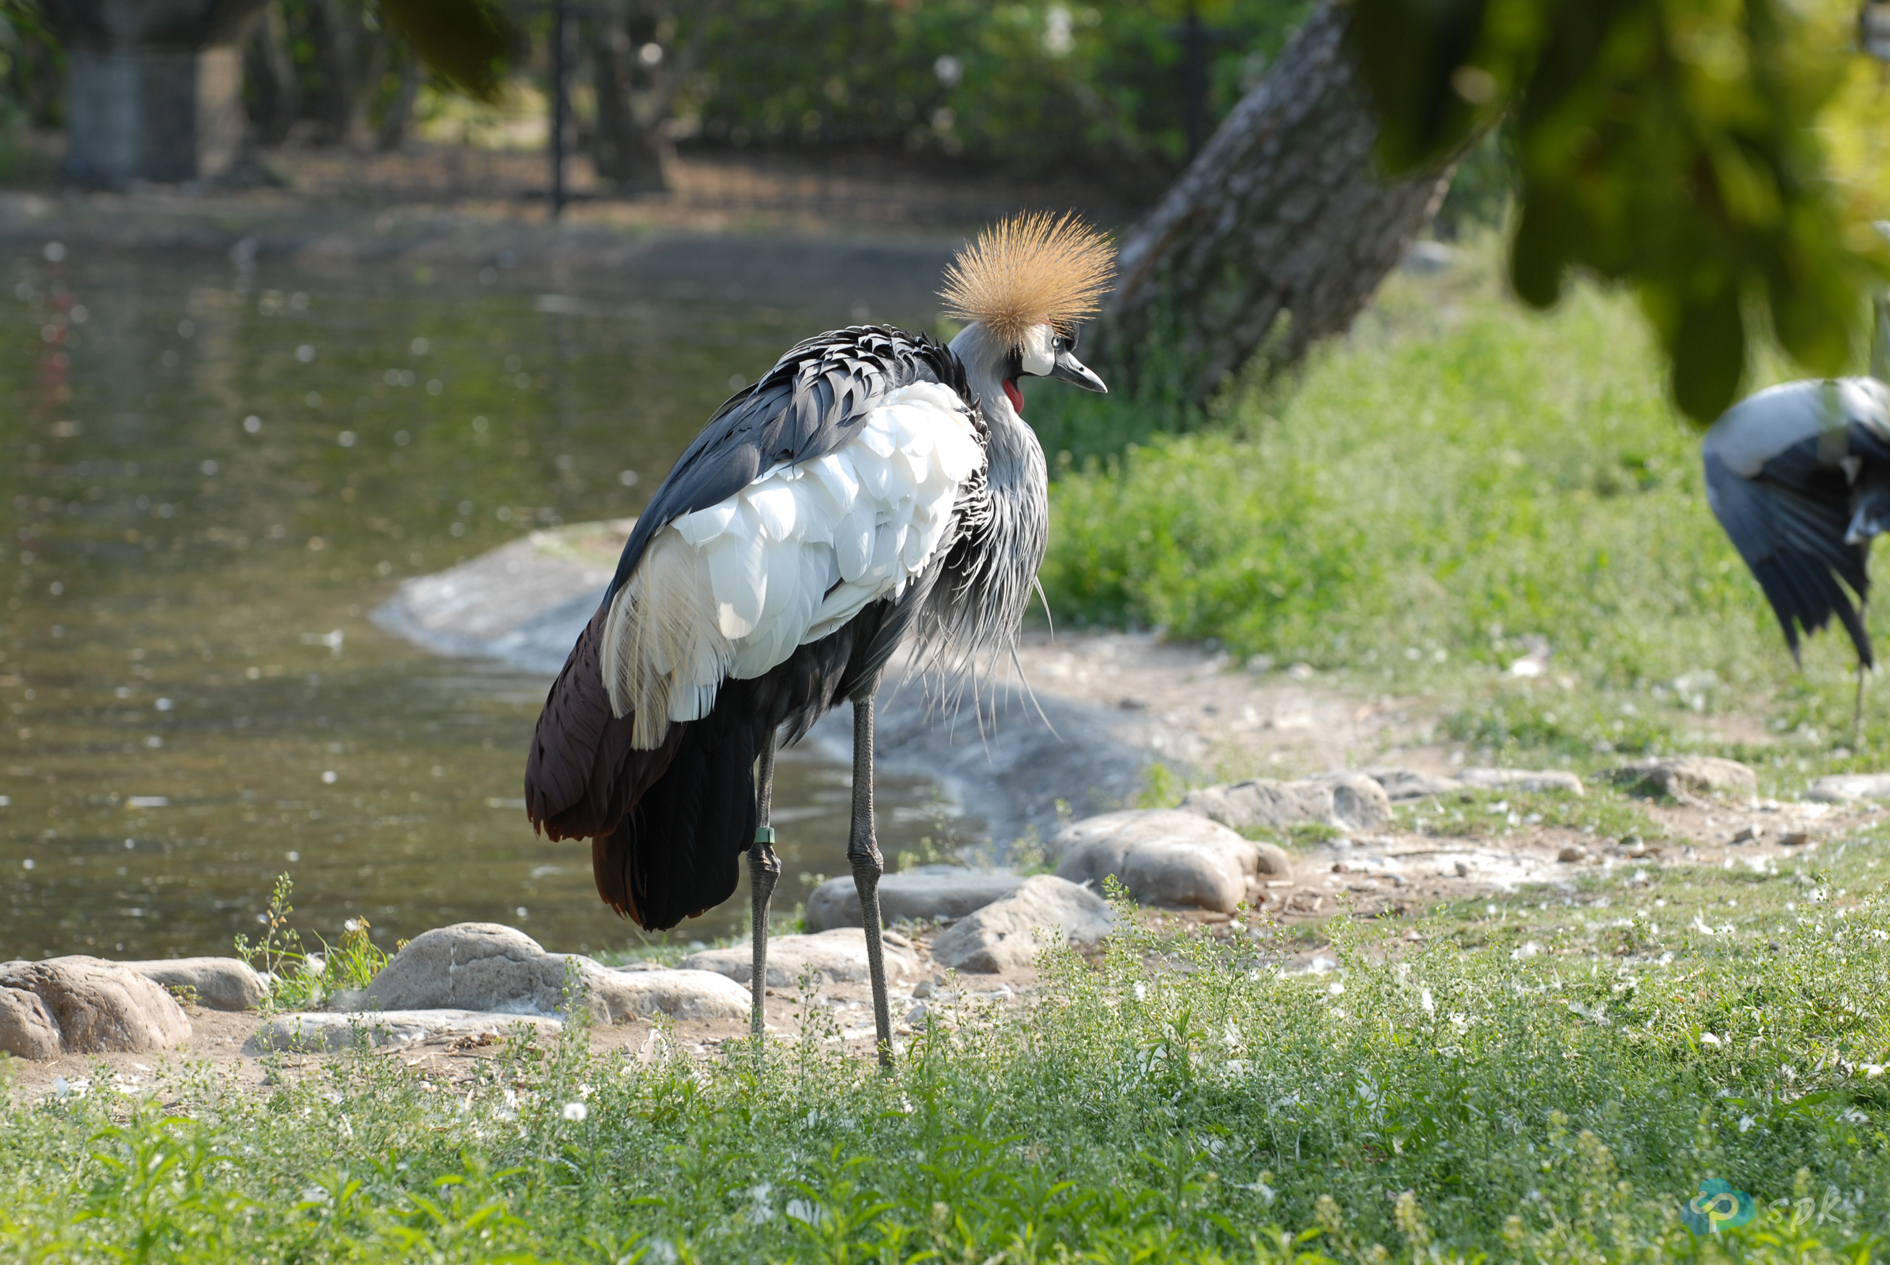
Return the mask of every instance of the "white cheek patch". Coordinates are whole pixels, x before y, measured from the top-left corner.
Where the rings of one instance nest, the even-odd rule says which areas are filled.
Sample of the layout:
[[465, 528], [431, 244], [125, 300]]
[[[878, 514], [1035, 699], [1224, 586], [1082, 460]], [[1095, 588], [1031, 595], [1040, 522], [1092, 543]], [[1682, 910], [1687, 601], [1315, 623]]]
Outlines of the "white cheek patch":
[[1022, 372], [1036, 376], [1047, 376], [1053, 371], [1055, 363], [1053, 348], [1054, 333], [1049, 325], [1039, 325], [1027, 331], [1023, 340], [1021, 359]]

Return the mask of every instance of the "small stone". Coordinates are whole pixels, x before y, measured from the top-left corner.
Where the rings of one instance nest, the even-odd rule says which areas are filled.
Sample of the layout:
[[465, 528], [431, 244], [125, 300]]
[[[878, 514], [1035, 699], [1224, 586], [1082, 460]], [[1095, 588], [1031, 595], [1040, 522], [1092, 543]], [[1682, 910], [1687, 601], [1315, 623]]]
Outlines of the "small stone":
[[169, 989], [188, 988], [194, 992], [199, 1002], [207, 1008], [225, 1011], [243, 1011], [259, 1005], [268, 991], [262, 976], [240, 959], [216, 957], [195, 957], [178, 959], [126, 962], [125, 967]]
[[1451, 777], [1436, 776], [1400, 768], [1365, 769], [1365, 775], [1380, 783], [1391, 803], [1405, 802], [1461, 790], [1463, 784]]
[[26, 1060], [41, 1061], [57, 1057], [63, 1052], [59, 1029], [42, 1000], [34, 993], [23, 989], [0, 988], [0, 1050]]
[[191, 1024], [171, 995], [155, 982], [117, 963], [86, 956], [70, 956], [34, 962], [16, 961], [0, 964], [0, 1049], [24, 1058], [43, 1059], [58, 1053], [77, 1054], [150, 1052], [171, 1048], [191, 1035]]
[[937, 937], [932, 946], [935, 960], [946, 967], [970, 973], [996, 973], [1033, 964], [1039, 947], [1038, 932], [1060, 932], [1067, 944], [1086, 949], [1095, 947], [1112, 929], [1112, 915], [1106, 902], [1087, 889], [1055, 876], [1039, 875], [1027, 879], [1013, 895], [977, 911]]
[[682, 1019], [739, 1018], [749, 1012], [748, 993], [718, 974], [695, 970], [616, 970], [583, 956], [548, 953], [524, 932], [498, 924], [464, 923], [421, 933], [387, 964], [355, 1004], [379, 1011], [438, 1010], [556, 1016], [574, 999], [581, 999], [597, 1022], [612, 1023], [659, 1013]]
[[1183, 798], [1180, 810], [1199, 814], [1234, 829], [1280, 828], [1301, 824], [1323, 824], [1354, 831], [1379, 831], [1390, 824], [1390, 802], [1383, 786], [1365, 774], [1340, 772], [1294, 782], [1257, 779], [1197, 789]]
[[1852, 774], [1828, 776], [1817, 779], [1805, 793], [1805, 799], [1824, 802], [1850, 802], [1860, 800], [1890, 800], [1890, 774]]
[[1115, 876], [1140, 903], [1231, 913], [1245, 896], [1249, 878], [1258, 873], [1290, 872], [1290, 856], [1276, 846], [1248, 840], [1227, 827], [1190, 812], [1174, 810], [1130, 810], [1083, 819], [1064, 828], [1051, 840], [1050, 851], [1057, 858], [1056, 875], [1073, 883], [1100, 886], [1105, 877]]
[[[1014, 892], [1023, 879], [1015, 874], [978, 871], [962, 867], [939, 865], [883, 875], [878, 888], [882, 921], [889, 923], [901, 920], [933, 922], [959, 918]], [[839, 877], [821, 884], [809, 897], [805, 917], [808, 926], [817, 931], [863, 926], [856, 885], [851, 877]]]
[[[828, 982], [864, 982], [870, 980], [864, 931], [858, 928], [840, 928], [815, 934], [771, 937], [768, 943], [767, 984], [782, 988], [796, 987], [803, 976], [810, 974]], [[753, 969], [751, 945], [745, 944], [700, 952], [685, 957], [680, 965], [688, 969], [713, 972], [744, 986], [751, 980]], [[896, 980], [914, 973], [917, 965], [911, 957], [892, 948], [881, 951], [888, 979]]]
[[913, 989], [913, 995], [915, 999], [924, 999], [932, 996], [934, 989], [933, 983], [929, 980], [922, 980]]
[[1632, 762], [1611, 770], [1604, 776], [1627, 793], [1648, 796], [1666, 796], [1685, 803], [1700, 797], [1725, 796], [1751, 798], [1757, 794], [1757, 777], [1750, 767], [1734, 760], [1702, 756], [1674, 756]]
[[1579, 862], [1586, 858], [1587, 852], [1585, 848], [1577, 845], [1569, 844], [1561, 847], [1558, 852], [1557, 857], [1558, 862], [1567, 863]]
[[1471, 867], [1465, 860], [1459, 859], [1455, 861], [1453, 866], [1455, 874], [1459, 877], [1466, 878], [1470, 876], [1471, 872]]
[[1742, 828], [1733, 835], [1730, 841], [1733, 846], [1757, 841], [1764, 834], [1763, 826], [1753, 825]]
[[1579, 776], [1566, 770], [1525, 770], [1479, 767], [1462, 769], [1456, 776], [1463, 785], [1479, 789], [1514, 789], [1526, 791], [1563, 791], [1578, 796], [1585, 795], [1585, 788]]
[[542, 1016], [444, 1009], [428, 1009], [341, 1013], [300, 1013], [278, 1016], [265, 1023], [245, 1044], [244, 1052], [251, 1055], [280, 1051], [327, 1053], [347, 1049], [358, 1041], [374, 1047], [410, 1045], [441, 1037], [473, 1038], [502, 1036], [509, 1030], [523, 1025], [544, 1036], [556, 1033], [563, 1027], [559, 1021]]
[[1804, 831], [1795, 831], [1781, 834], [1778, 841], [1782, 846], [1791, 847], [1797, 847], [1805, 845], [1810, 841], [1810, 836]]

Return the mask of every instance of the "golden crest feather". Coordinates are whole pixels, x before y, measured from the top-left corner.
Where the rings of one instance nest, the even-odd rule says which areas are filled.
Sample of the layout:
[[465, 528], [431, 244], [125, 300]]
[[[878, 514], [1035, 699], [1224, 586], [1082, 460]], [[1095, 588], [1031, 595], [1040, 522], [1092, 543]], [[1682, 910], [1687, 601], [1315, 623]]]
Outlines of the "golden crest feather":
[[1050, 323], [1060, 334], [1069, 334], [1080, 320], [1097, 312], [1114, 272], [1113, 247], [1107, 236], [1070, 213], [1058, 217], [1043, 211], [1015, 215], [980, 233], [948, 266], [941, 292], [947, 316], [982, 324], [1004, 342], [1016, 347], [1031, 326]]

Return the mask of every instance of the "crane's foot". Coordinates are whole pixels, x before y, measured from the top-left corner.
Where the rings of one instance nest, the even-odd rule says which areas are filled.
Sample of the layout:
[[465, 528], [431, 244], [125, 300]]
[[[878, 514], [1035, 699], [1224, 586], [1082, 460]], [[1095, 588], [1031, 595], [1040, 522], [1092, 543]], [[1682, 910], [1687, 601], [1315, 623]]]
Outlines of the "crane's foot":
[[751, 1033], [759, 1038], [765, 1028], [765, 999], [767, 984], [767, 957], [770, 901], [781, 872], [781, 864], [773, 849], [774, 831], [769, 827], [760, 827], [748, 855], [751, 884], [752, 918]]

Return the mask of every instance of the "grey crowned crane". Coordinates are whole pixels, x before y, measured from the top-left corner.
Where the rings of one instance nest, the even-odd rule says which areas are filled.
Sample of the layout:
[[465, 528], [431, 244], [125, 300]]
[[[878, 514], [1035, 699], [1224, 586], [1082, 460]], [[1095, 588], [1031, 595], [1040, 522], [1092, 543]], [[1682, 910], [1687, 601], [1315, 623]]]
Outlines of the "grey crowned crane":
[[528, 758], [525, 783], [529, 819], [552, 839], [589, 838], [595, 882], [602, 900], [646, 929], [667, 929], [726, 900], [736, 889], [742, 855], [749, 857], [753, 926], [752, 1029], [763, 1031], [768, 903], [780, 870], [768, 821], [777, 736], [791, 744], [841, 700], [851, 702], [854, 726], [852, 804], [847, 854], [862, 907], [880, 1060], [890, 1063], [891, 1038], [877, 893], [882, 861], [873, 830], [874, 695], [891, 653], [910, 637], [924, 662], [956, 675], [1010, 649], [1046, 547], [1047, 483], [1043, 452], [1023, 417], [1022, 377], [1053, 377], [1099, 393], [1105, 384], [1075, 357], [1076, 323], [1094, 311], [1113, 267], [1106, 239], [1069, 216], [1026, 215], [995, 225], [955, 258], [942, 293], [948, 313], [969, 322], [949, 345], [887, 327], [859, 326], [821, 334], [790, 349], [758, 383], [727, 400], [677, 462], [635, 524], [608, 590], [547, 696]]
[[1867, 557], [1872, 538], [1890, 526], [1890, 388], [1874, 377], [1790, 382], [1761, 391], [1736, 404], [1711, 427], [1702, 447], [1708, 504], [1759, 583], [1780, 624], [1795, 661], [1800, 658], [1800, 635], [1819, 631], [1835, 615], [1851, 637], [1859, 660], [1853, 742], [1860, 736], [1865, 673], [1875, 662], [1863, 611], [1868, 595]]

